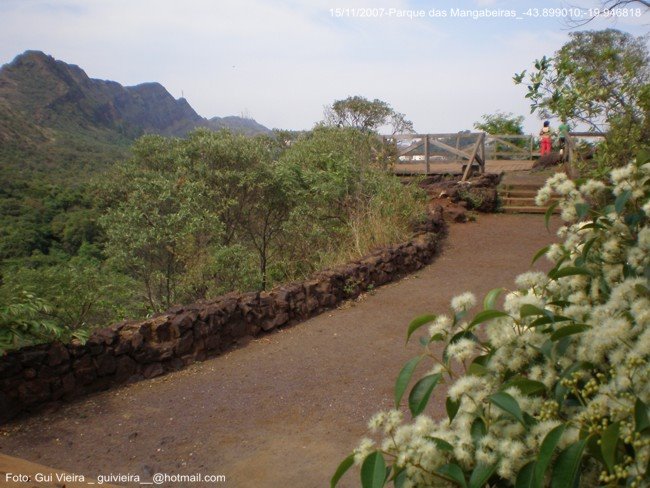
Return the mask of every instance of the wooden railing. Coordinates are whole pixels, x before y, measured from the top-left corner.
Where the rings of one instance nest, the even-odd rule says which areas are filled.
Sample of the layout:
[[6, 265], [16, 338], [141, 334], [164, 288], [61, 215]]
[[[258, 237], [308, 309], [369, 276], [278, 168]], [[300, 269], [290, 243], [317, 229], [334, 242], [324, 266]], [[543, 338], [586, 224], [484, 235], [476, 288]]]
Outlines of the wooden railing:
[[486, 134], [486, 158], [489, 160], [527, 160], [532, 161], [534, 157], [539, 155], [533, 134], [521, 135]]
[[407, 134], [387, 136], [383, 139], [396, 145], [398, 157], [398, 165], [403, 169], [408, 170], [411, 166], [420, 173], [424, 165], [424, 174], [431, 174], [437, 165], [456, 163], [466, 180], [472, 170], [476, 169], [482, 173], [485, 172], [485, 132], [478, 133], [462, 132], [447, 134]]
[[[539, 149], [538, 138], [532, 135], [511, 135], [489, 134], [482, 132], [468, 132], [427, 134], [402, 134], [383, 137], [384, 141], [395, 145], [398, 158], [396, 173], [407, 174], [454, 173], [461, 174], [464, 181], [474, 171], [485, 173], [487, 160], [490, 164], [511, 162], [515, 165], [526, 167], [526, 163], [534, 160], [539, 157]], [[577, 160], [579, 156], [576, 150], [578, 140], [605, 138], [605, 134], [586, 132], [571, 132], [565, 141], [565, 153], [563, 157], [566, 173], [575, 178]], [[557, 146], [554, 142], [554, 151]]]

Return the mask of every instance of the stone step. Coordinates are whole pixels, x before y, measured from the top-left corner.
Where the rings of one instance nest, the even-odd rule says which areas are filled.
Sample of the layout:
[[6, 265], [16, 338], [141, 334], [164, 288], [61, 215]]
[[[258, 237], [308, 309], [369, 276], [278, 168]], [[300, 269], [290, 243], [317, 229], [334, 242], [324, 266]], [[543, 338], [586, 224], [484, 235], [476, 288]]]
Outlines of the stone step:
[[543, 185], [532, 183], [504, 183], [499, 186], [499, 190], [503, 189], [509, 191], [518, 190], [516, 191], [522, 190], [533, 191], [537, 192]]
[[518, 197], [525, 197], [534, 198], [537, 194], [537, 190], [509, 190], [499, 189], [498, 191], [499, 195], [503, 196]]
[[[535, 199], [534, 197], [521, 197], [509, 196], [500, 195], [499, 198], [502, 206], [536, 206]], [[558, 200], [558, 197], [553, 197], [549, 200], [552, 203]]]
[[[535, 198], [542, 185], [541, 183], [507, 183], [501, 184], [498, 188], [498, 193], [501, 204], [501, 210], [505, 213], [521, 213], [544, 214], [549, 206], [539, 207], [535, 204]], [[550, 198], [551, 202], [556, 202], [560, 197], [555, 194]], [[559, 213], [559, 209], [555, 209], [553, 213]]]
[[[541, 214], [545, 214], [548, 207], [538, 207], [533, 205], [519, 206], [510, 205], [508, 206], [502, 206], [500, 210], [504, 213], [520, 213]], [[560, 213], [559, 209], [556, 208], [552, 213], [556, 214]]]
[[500, 196], [500, 201], [502, 206], [536, 206], [534, 198], [524, 197], [518, 197]]

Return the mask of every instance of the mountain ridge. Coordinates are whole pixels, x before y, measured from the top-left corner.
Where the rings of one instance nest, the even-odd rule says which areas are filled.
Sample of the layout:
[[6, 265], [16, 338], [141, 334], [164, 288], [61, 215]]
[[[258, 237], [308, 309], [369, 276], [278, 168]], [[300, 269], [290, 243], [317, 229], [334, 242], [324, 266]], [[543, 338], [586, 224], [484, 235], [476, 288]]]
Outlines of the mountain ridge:
[[0, 162], [15, 165], [27, 155], [37, 159], [41, 157], [45, 163], [57, 164], [55, 159], [74, 160], [92, 159], [94, 153], [102, 160], [124, 155], [131, 142], [141, 135], [148, 133], [182, 137], [195, 128], [203, 127], [213, 130], [225, 128], [248, 135], [269, 134], [270, 130], [253, 120], [235, 116], [206, 118], [199, 115], [185, 98], [176, 99], [159, 82], [147, 82], [131, 86], [124, 86], [115, 81], [90, 78], [80, 66], [59, 60], [41, 51], [27, 50], [0, 68]]

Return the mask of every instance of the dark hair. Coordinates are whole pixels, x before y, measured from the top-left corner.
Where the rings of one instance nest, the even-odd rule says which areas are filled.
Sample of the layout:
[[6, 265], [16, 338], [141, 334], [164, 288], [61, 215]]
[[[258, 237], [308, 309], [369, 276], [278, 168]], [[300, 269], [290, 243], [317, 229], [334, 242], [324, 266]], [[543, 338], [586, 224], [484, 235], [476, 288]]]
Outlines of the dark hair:
[[551, 123], [547, 120], [548, 121], [545, 121], [543, 125], [545, 126], [543, 127], [548, 127], [550, 124]]

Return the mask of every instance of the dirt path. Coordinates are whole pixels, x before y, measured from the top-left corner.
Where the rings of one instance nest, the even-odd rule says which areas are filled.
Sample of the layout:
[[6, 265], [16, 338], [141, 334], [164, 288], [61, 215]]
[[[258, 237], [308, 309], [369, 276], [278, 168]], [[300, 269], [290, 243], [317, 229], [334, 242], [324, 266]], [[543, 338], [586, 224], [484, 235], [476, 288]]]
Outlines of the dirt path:
[[[450, 298], [461, 292], [472, 289], [479, 298], [495, 286], [512, 286], [514, 277], [528, 268], [533, 253], [555, 238], [545, 230], [541, 216], [507, 215], [483, 215], [477, 223], [453, 225], [442, 253], [431, 266], [399, 282], [379, 289], [359, 302], [251, 342], [248, 346], [167, 376], [95, 395], [50, 413], [9, 425], [0, 434], [0, 453], [85, 475], [130, 474], [140, 476], [142, 481], [150, 481], [153, 473], [224, 475], [227, 481], [213, 486], [248, 487], [326, 487], [337, 464], [347, 455], [365, 433], [366, 420], [377, 410], [391, 406], [393, 380], [404, 362], [416, 353], [417, 347], [404, 348], [406, 324], [418, 314], [447, 311]], [[210, 486], [188, 482], [164, 482], [163, 486]], [[342, 486], [357, 486], [356, 474]]]

